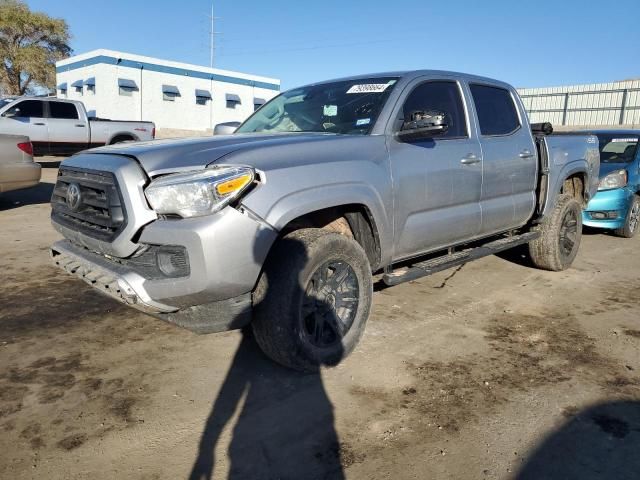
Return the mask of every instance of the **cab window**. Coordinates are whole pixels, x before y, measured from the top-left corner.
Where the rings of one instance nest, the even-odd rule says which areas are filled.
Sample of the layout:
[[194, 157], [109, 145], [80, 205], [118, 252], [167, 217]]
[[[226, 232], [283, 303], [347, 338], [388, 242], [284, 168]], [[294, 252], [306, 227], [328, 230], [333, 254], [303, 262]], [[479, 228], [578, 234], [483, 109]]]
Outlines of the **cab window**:
[[78, 119], [78, 114], [77, 109], [75, 105], [71, 103], [61, 102], [55, 102], [53, 101], [49, 103], [50, 113], [50, 117], [56, 119]]
[[468, 136], [465, 112], [461, 96], [460, 90], [457, 83], [453, 81], [428, 81], [417, 86], [409, 95], [405, 101], [402, 113], [405, 121], [410, 121], [416, 112], [438, 111], [444, 113], [448, 129], [445, 133], [434, 138], [462, 138]]
[[502, 88], [477, 84], [471, 84], [470, 88], [477, 113], [480, 130], [483, 136], [492, 136], [507, 135], [516, 131], [520, 126], [518, 115], [511, 93], [507, 90]]
[[36, 100], [25, 100], [18, 103], [9, 109], [4, 115], [8, 117], [12, 117], [31, 118], [31, 117], [40, 118], [44, 117], [43, 110], [43, 102]]

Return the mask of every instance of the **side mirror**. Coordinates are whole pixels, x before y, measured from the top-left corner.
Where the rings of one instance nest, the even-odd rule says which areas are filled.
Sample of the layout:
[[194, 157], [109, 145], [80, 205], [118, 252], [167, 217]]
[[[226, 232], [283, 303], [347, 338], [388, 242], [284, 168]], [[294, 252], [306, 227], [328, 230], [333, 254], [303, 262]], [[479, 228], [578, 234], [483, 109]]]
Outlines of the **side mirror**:
[[18, 108], [14, 108], [9, 110], [8, 110], [2, 114], [2, 116], [8, 118], [19, 117], [20, 115], [20, 109]]
[[233, 121], [235, 122], [228, 122], [217, 124], [214, 128], [213, 135], [226, 135], [233, 134], [239, 126], [240, 126], [241, 122]]
[[433, 137], [444, 134], [448, 131], [448, 125], [446, 122], [446, 113], [438, 111], [417, 111], [412, 113], [410, 119], [403, 122], [401, 130], [395, 134], [400, 141], [410, 141]]

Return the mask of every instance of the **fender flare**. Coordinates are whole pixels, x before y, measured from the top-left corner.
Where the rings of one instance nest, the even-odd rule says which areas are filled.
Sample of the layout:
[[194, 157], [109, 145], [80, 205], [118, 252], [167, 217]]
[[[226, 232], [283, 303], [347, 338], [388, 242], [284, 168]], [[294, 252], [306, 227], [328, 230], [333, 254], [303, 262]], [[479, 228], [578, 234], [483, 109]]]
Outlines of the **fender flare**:
[[584, 185], [585, 200], [588, 200], [589, 179], [588, 166], [586, 160], [577, 160], [572, 162], [565, 164], [558, 174], [550, 177], [549, 182], [550, 183], [544, 208], [541, 217], [546, 217], [555, 208], [556, 202], [566, 179], [576, 174], [583, 174], [587, 180]]
[[276, 201], [264, 215], [264, 220], [280, 232], [290, 221], [305, 215], [320, 210], [347, 205], [363, 205], [369, 213], [373, 230], [377, 234], [381, 252], [381, 264], [386, 264], [393, 240], [392, 222], [386, 212], [383, 200], [374, 188], [363, 182], [348, 181], [298, 190], [289, 193]]

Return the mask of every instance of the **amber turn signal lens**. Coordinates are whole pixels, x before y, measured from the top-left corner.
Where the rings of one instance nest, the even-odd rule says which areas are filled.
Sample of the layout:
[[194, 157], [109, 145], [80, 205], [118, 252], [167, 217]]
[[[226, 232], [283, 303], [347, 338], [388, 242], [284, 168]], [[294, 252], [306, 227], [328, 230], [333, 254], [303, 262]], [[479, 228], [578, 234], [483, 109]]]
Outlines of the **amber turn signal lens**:
[[251, 175], [246, 174], [220, 183], [216, 185], [216, 191], [218, 195], [224, 196], [237, 191], [245, 187], [252, 179]]

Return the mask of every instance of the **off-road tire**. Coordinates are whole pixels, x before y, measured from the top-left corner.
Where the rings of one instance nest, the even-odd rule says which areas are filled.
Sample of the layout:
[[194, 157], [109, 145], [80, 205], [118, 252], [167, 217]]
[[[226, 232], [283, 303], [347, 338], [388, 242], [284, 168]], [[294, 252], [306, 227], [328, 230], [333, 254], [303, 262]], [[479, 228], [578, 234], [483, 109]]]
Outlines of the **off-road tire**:
[[[266, 355], [281, 365], [300, 371], [317, 371], [321, 365], [334, 366], [352, 352], [362, 335], [370, 312], [372, 297], [372, 277], [370, 265], [365, 252], [356, 241], [341, 234], [320, 229], [310, 228], [295, 231], [285, 236], [274, 245], [253, 295], [254, 315], [252, 326], [256, 341]], [[337, 305], [350, 305], [349, 312], [350, 326], [343, 335], [333, 335], [334, 344], [323, 347], [314, 346], [313, 334], [308, 333], [309, 317], [312, 324], [317, 325], [316, 315], [304, 315], [311, 308], [314, 312], [329, 305], [332, 299], [335, 311]], [[322, 302], [315, 300], [322, 296], [313, 290], [320, 281], [318, 272], [332, 272], [323, 267], [337, 264], [346, 277], [339, 288], [345, 290], [346, 281], [351, 286], [357, 284], [356, 304], [337, 290], [335, 296], [322, 298]], [[333, 276], [326, 276], [328, 286]], [[330, 334], [336, 330], [331, 327], [326, 333]], [[351, 269], [344, 273], [346, 264]], [[322, 321], [323, 328], [330, 328]]]
[[[572, 195], [563, 194], [558, 197], [556, 205], [552, 213], [539, 225], [534, 228], [540, 232], [540, 237], [529, 243], [529, 251], [531, 259], [536, 267], [552, 271], [561, 271], [570, 267], [578, 252], [582, 234], [582, 209], [580, 204]], [[570, 239], [568, 230], [572, 230], [575, 226], [575, 230]], [[571, 242], [571, 248], [567, 247]]]
[[614, 230], [614, 235], [625, 238], [633, 238], [636, 234], [640, 226], [638, 215], [640, 215], [640, 197], [635, 194], [626, 216], [624, 226], [620, 228]]

